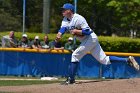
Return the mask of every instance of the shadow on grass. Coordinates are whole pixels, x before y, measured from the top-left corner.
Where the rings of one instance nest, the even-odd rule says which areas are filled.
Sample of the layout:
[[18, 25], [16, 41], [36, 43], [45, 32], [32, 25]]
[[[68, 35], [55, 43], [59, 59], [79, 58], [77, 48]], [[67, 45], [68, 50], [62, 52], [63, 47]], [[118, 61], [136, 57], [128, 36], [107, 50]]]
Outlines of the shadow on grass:
[[96, 80], [87, 80], [83, 81], [85, 80], [81, 81], [76, 81], [75, 85], [76, 84], [77, 84], [90, 83], [100, 82], [107, 81], [111, 81], [111, 79], [100, 79]]

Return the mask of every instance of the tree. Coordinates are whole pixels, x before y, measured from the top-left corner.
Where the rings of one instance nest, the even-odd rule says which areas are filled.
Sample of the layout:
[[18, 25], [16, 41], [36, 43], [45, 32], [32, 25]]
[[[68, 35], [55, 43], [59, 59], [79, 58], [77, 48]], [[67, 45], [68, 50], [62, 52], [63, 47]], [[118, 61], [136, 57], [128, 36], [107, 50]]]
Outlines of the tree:
[[[20, 16], [16, 14], [17, 9], [13, 7], [12, 6], [11, 0], [1, 0], [0, 3], [0, 31], [11, 30], [16, 30], [16, 31], [21, 29]], [[14, 13], [13, 11], [14, 9]]]
[[[77, 12], [85, 17], [90, 26], [94, 30], [97, 35], [106, 35], [110, 36], [113, 34], [115, 34], [119, 36], [130, 36], [130, 32], [131, 32], [133, 37], [136, 33], [136, 37], [140, 37], [140, 18], [139, 20], [140, 12], [140, 0], [78, 0], [77, 11]], [[11, 29], [21, 29], [22, 19], [22, 0], [0, 0], [0, 10], [1, 22], [0, 22], [2, 30], [6, 30], [10, 28]], [[26, 28], [28, 32], [42, 32], [43, 14], [43, 0], [27, 0], [26, 5]], [[61, 14], [60, 7], [62, 7], [64, 3], [69, 3], [67, 2], [74, 4], [74, 0], [50, 0], [50, 17], [49, 15], [50, 23], [50, 33], [56, 33], [59, 29], [61, 24], [62, 18], [63, 18]], [[5, 24], [4, 27], [1, 25]]]
[[128, 1], [124, 0], [114, 0], [110, 1], [107, 5], [109, 7], [114, 9], [116, 15], [115, 16], [117, 21], [118, 19], [120, 24], [119, 27], [122, 28], [123, 31], [127, 31], [125, 32], [128, 33], [127, 35], [131, 34], [130, 33], [131, 30], [132, 32], [133, 36], [136, 31], [137, 33], [139, 28], [140, 22], [140, 18], [139, 20], [140, 12], [140, 0], [126, 0]]

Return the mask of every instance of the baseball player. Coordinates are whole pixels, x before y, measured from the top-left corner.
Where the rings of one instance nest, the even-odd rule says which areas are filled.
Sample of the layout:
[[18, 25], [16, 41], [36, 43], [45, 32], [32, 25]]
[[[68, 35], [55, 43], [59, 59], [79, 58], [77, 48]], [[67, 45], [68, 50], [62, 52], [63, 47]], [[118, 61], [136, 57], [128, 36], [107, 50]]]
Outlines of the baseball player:
[[69, 66], [68, 71], [69, 71], [67, 80], [63, 83], [66, 84], [71, 84], [75, 83], [75, 74], [76, 74], [79, 61], [87, 52], [91, 52], [91, 55], [97, 60], [101, 63], [107, 65], [112, 63], [113, 62], [125, 62], [129, 65], [136, 69], [137, 70], [139, 70], [139, 66], [137, 62], [135, 61], [134, 57], [130, 56], [127, 58], [122, 58], [114, 56], [107, 56], [101, 47], [98, 41], [98, 39], [96, 35], [92, 29], [89, 26], [87, 22], [84, 17], [76, 13], [74, 13], [74, 6], [72, 4], [68, 3], [67, 3], [63, 5], [62, 10], [62, 14], [64, 17], [62, 22], [61, 27], [56, 36], [57, 39], [61, 39], [62, 35], [67, 31], [68, 31], [81, 42], [80, 46], [72, 53], [71, 62]]

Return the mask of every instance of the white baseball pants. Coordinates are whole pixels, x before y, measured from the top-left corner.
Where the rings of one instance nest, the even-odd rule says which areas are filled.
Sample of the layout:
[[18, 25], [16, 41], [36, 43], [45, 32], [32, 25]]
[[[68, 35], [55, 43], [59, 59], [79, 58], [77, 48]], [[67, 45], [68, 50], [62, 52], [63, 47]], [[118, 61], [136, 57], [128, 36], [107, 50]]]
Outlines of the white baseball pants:
[[100, 45], [98, 41], [98, 39], [99, 38], [95, 37], [95, 33], [91, 33], [88, 37], [87, 35], [87, 38], [86, 38], [82, 41], [80, 45], [72, 54], [71, 62], [79, 62], [79, 61], [83, 56], [87, 54], [87, 52], [90, 52], [93, 57], [98, 61], [103, 64], [108, 65], [106, 64], [111, 64], [110, 61], [109, 56], [106, 56], [105, 52], [103, 50]]

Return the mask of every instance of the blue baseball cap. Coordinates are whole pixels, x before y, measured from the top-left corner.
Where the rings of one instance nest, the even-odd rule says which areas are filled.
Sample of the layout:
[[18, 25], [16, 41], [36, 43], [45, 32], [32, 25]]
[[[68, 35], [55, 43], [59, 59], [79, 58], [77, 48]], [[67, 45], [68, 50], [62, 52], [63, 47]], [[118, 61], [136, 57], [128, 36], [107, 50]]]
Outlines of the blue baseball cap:
[[72, 4], [68, 3], [67, 3], [63, 5], [64, 6], [60, 8], [62, 9], [71, 10], [73, 13], [74, 11], [74, 6]]

